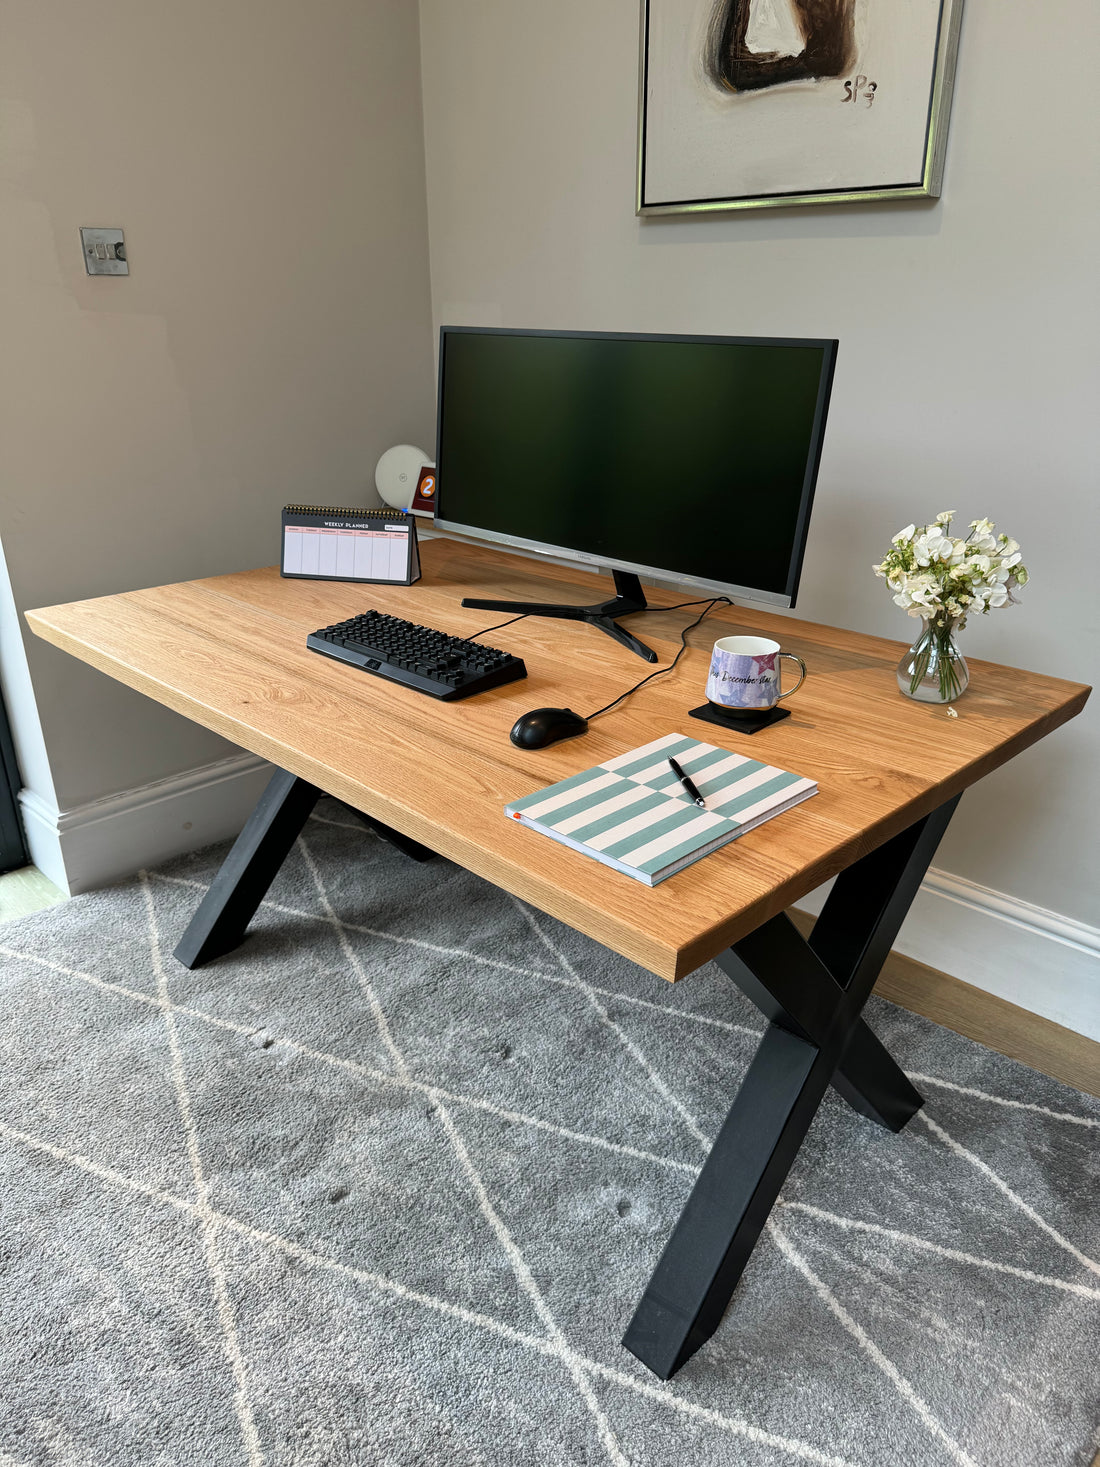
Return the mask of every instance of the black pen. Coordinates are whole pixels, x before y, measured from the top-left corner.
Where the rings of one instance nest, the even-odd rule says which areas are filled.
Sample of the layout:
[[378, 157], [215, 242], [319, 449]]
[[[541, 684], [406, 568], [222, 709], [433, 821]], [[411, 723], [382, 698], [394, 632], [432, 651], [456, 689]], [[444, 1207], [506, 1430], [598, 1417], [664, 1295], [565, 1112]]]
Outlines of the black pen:
[[668, 763], [687, 793], [696, 805], [705, 810], [705, 801], [692, 780], [687, 776], [674, 758], [668, 757]]

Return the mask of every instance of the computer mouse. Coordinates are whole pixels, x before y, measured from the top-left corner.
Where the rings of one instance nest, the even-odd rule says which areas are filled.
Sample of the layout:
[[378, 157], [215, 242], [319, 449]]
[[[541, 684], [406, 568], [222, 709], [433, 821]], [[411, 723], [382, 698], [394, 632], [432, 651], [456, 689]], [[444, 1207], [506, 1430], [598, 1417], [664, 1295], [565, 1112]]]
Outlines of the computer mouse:
[[517, 720], [511, 731], [510, 737], [513, 744], [520, 748], [533, 750], [544, 748], [561, 740], [581, 735], [588, 730], [588, 720], [567, 708], [540, 708], [527, 713]]

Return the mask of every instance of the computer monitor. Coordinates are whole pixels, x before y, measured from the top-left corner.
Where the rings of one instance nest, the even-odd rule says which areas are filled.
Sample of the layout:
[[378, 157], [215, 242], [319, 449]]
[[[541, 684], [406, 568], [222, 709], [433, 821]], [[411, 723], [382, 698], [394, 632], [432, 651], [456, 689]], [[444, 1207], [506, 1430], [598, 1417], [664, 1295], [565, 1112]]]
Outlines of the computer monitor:
[[[556, 615], [600, 610], [603, 620], [645, 607], [637, 576], [784, 607], [795, 603], [822, 443], [837, 345], [835, 340], [634, 334], [442, 327], [440, 343], [437, 461], [438, 524], [457, 534], [609, 568], [620, 596], [598, 608], [538, 607], [535, 614]], [[470, 602], [491, 609], [509, 609], [512, 603]]]

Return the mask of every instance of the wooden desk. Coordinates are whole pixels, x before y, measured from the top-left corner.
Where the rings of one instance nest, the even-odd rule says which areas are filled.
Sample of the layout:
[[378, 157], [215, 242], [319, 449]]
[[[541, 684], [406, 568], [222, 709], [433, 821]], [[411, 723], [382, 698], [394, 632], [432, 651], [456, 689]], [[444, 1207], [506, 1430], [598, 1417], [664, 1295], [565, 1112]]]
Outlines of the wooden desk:
[[[437, 851], [664, 978], [676, 980], [715, 958], [772, 1022], [624, 1342], [666, 1379], [712, 1334], [828, 1084], [865, 1114], [896, 1131], [922, 1102], [859, 1015], [958, 797], [968, 786], [1081, 711], [1090, 690], [1080, 685], [976, 661], [957, 715], [901, 697], [894, 676], [903, 645], [742, 608], [718, 608], [693, 634], [681, 665], [596, 722], [587, 736], [535, 752], [518, 751], [507, 737], [517, 716], [541, 705], [594, 710], [645, 675], [646, 664], [599, 632], [576, 622], [526, 619], [485, 639], [526, 659], [528, 679], [449, 705], [321, 658], [305, 648], [306, 633], [370, 606], [464, 637], [505, 617], [459, 607], [463, 595], [588, 602], [603, 594], [606, 581], [492, 549], [437, 539], [422, 544], [423, 580], [409, 588], [284, 580], [271, 568], [27, 612], [36, 634], [278, 766], [280, 770], [176, 952], [191, 967], [235, 946], [320, 790], [336, 796], [406, 838], [406, 849]], [[699, 737], [816, 779], [819, 796], [650, 890], [503, 817], [505, 803], [673, 730]], [[750, 738], [687, 718], [702, 700], [710, 645], [733, 631], [765, 633], [805, 659], [808, 679], [788, 705], [794, 716]], [[691, 612], [659, 610], [687, 597], [653, 590], [653, 609], [627, 623], [669, 662]], [[808, 943], [799, 937], [782, 911], [830, 876], [843, 873]]]

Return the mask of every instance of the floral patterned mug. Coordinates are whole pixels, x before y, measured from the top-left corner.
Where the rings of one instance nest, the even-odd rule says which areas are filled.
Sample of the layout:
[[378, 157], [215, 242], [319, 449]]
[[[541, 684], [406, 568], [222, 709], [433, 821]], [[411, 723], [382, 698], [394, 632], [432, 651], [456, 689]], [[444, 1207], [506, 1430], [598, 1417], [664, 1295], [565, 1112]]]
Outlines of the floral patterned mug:
[[[743, 710], [764, 711], [774, 707], [778, 701], [796, 691], [806, 676], [806, 665], [797, 655], [781, 651], [778, 642], [755, 636], [729, 636], [714, 642], [705, 696], [712, 703], [724, 708]], [[780, 658], [788, 658], [798, 664], [801, 671], [799, 679], [792, 688], [780, 692]]]

